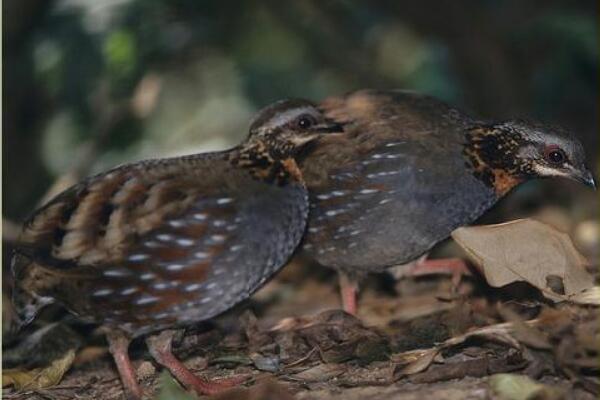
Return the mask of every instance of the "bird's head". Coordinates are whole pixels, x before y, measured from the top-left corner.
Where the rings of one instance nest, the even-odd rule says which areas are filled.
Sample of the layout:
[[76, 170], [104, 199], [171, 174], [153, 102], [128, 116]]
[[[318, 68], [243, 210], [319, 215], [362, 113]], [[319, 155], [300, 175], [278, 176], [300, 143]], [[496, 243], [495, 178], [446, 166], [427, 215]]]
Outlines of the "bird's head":
[[303, 181], [302, 175], [296, 163], [296, 158], [313, 142], [323, 135], [343, 132], [343, 128], [338, 124], [325, 118], [323, 114], [309, 101], [299, 100], [283, 100], [272, 104], [259, 111], [251, 124], [248, 137], [240, 146], [239, 151], [234, 153], [232, 162], [237, 166], [248, 168], [254, 177], [268, 182], [276, 182], [281, 185], [285, 184], [292, 178], [297, 181]]
[[591, 187], [595, 188], [595, 182], [592, 174], [585, 164], [585, 155], [582, 143], [563, 128], [516, 120], [474, 128], [467, 136], [467, 145], [464, 151], [469, 157], [477, 176], [483, 179], [487, 184], [491, 182], [498, 192], [502, 194], [516, 184], [528, 179], [547, 177], [563, 177], [577, 181]]
[[270, 155], [275, 159], [283, 159], [295, 156], [308, 144], [314, 141], [323, 135], [337, 132], [341, 133], [343, 129], [340, 125], [324, 117], [314, 104], [306, 100], [298, 99], [289, 99], [276, 102], [259, 111], [250, 126], [248, 138], [246, 143], [251, 146], [259, 142], [265, 145]]

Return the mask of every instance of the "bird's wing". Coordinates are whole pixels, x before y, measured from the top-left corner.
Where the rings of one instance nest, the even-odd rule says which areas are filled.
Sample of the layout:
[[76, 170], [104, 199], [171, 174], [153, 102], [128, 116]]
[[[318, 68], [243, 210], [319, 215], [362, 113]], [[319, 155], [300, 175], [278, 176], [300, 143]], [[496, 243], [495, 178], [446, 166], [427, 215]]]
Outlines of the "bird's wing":
[[[73, 267], [90, 267], [124, 260], [132, 247], [144, 235], [162, 225], [167, 218], [182, 212], [196, 200], [206, 185], [198, 175], [180, 176], [180, 159], [172, 159], [167, 161], [159, 160], [126, 165], [89, 178], [61, 193], [33, 214], [25, 223], [19, 242], [18, 251], [39, 263], [52, 268], [67, 270]], [[212, 168], [206, 160], [198, 159], [199, 167]], [[205, 174], [210, 178], [212, 172], [210, 168]]]
[[[188, 248], [187, 241], [225, 232], [219, 224], [229, 224], [228, 229], [232, 229], [234, 219], [254, 217], [242, 214], [260, 210], [281, 200], [283, 205], [288, 192], [303, 192], [301, 185], [293, 184], [288, 188], [272, 186], [251, 178], [250, 174], [232, 167], [223, 159], [212, 157], [197, 157], [186, 159], [178, 158], [143, 162], [119, 167], [105, 173], [94, 176], [64, 191], [32, 215], [24, 225], [17, 251], [46, 267], [65, 270], [75, 267], [93, 267], [119, 264], [135, 256], [141, 245], [157, 242], [166, 244], [157, 248], [179, 244], [182, 249]], [[279, 210], [264, 210], [277, 214]], [[210, 227], [216, 221], [217, 226]], [[248, 209], [251, 204], [255, 209]]]
[[83, 269], [94, 273], [89, 282], [94, 282], [87, 290], [89, 299], [69, 299], [69, 293], [57, 293], [60, 302], [84, 315], [94, 310], [81, 310], [81, 302], [92, 308], [99, 304], [107, 305], [125, 321], [152, 317], [130, 308], [132, 303], [165, 318], [204, 319], [223, 311], [249, 295], [287, 261], [300, 241], [305, 228], [308, 210], [308, 194], [302, 183], [292, 182], [282, 186], [256, 180], [246, 171], [230, 167], [228, 163], [212, 160], [206, 162], [196, 161], [196, 165], [185, 174], [173, 175], [179, 168], [166, 162], [132, 168], [122, 168], [94, 178], [65, 192], [33, 216], [23, 232], [22, 241], [27, 245], [20, 250], [46, 268], [66, 274]]

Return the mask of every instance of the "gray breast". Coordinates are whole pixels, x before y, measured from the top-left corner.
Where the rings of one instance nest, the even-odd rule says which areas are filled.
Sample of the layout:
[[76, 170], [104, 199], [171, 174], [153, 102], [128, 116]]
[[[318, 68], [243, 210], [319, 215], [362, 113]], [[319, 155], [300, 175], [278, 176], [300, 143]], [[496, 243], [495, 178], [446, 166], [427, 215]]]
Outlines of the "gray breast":
[[441, 159], [433, 166], [417, 151], [402, 148], [402, 143], [391, 144], [345, 168], [331, 172], [328, 187], [311, 190], [311, 207], [307, 234], [303, 249], [323, 265], [351, 271], [378, 271], [394, 265], [407, 263], [417, 258], [443, 239], [447, 238], [454, 228], [471, 223], [496, 202], [496, 196], [465, 169], [460, 156]]

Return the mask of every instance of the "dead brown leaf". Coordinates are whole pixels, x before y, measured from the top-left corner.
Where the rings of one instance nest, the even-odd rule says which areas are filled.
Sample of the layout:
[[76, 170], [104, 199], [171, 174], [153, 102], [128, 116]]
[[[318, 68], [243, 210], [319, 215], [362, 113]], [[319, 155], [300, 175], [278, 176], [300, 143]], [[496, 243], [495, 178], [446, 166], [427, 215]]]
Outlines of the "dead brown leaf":
[[490, 286], [501, 287], [517, 281], [527, 282], [540, 290], [545, 297], [554, 301], [565, 301], [582, 302], [586, 304], [600, 304], [600, 296], [596, 295], [599, 289], [594, 289], [594, 279], [584, 268], [589, 262], [576, 249], [569, 236], [548, 225], [532, 219], [523, 219], [500, 224], [458, 228], [451, 235], [479, 268]]
[[348, 367], [343, 364], [319, 364], [295, 374], [288, 377], [294, 380], [299, 380], [308, 383], [319, 382], [323, 382], [341, 375], [346, 371]]
[[410, 381], [414, 383], [431, 383], [455, 379], [461, 379], [468, 376], [473, 377], [480, 377], [499, 372], [507, 372], [521, 369], [526, 365], [526, 361], [521, 357], [521, 352], [513, 351], [505, 352], [504, 356], [486, 355], [471, 359], [464, 359], [457, 361], [450, 361], [440, 365], [435, 364], [425, 372], [410, 376]]
[[434, 361], [440, 359], [438, 357], [443, 350], [456, 346], [461, 345], [470, 339], [476, 337], [488, 341], [503, 344], [521, 351], [521, 346], [517, 339], [513, 336], [514, 332], [514, 323], [503, 323], [477, 329], [467, 333], [453, 337], [434, 347], [426, 349], [413, 350], [393, 355], [390, 360], [401, 368], [395, 373], [399, 376], [410, 375], [425, 371]]
[[552, 348], [552, 345], [547, 334], [525, 323], [521, 316], [507, 307], [499, 306], [498, 309], [499, 313], [504, 317], [504, 319], [513, 323], [514, 336], [522, 343], [531, 348], [548, 350]]
[[2, 387], [13, 386], [18, 390], [45, 389], [57, 385], [61, 380], [63, 376], [71, 366], [75, 357], [75, 349], [70, 349], [60, 358], [53, 361], [47, 366], [43, 368], [37, 368], [30, 370], [24, 370], [17, 368], [4, 370], [2, 376]]
[[402, 353], [393, 357], [393, 362], [400, 364], [406, 364], [396, 373], [400, 376], [416, 374], [425, 370], [431, 365], [441, 350], [436, 347], [432, 348], [420, 350], [414, 350]]

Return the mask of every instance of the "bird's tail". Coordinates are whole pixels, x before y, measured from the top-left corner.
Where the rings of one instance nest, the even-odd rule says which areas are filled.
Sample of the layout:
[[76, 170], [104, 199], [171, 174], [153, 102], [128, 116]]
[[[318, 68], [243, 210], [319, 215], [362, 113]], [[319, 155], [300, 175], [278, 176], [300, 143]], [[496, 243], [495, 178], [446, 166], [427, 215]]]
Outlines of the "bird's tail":
[[14, 330], [19, 330], [31, 322], [42, 308], [54, 302], [54, 298], [43, 295], [44, 291], [43, 289], [44, 281], [43, 277], [47, 272], [29, 259], [19, 254], [15, 254], [13, 258], [11, 267], [14, 279], [14, 285], [12, 295], [12, 301], [18, 320], [14, 326]]

